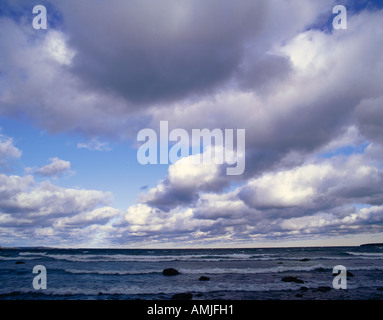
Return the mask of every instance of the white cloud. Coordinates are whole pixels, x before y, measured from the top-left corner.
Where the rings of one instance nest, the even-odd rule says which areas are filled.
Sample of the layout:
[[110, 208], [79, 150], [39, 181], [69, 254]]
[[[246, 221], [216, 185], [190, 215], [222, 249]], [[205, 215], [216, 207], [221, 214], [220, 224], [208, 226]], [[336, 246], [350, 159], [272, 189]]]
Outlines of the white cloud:
[[2, 182], [2, 188], [0, 191], [0, 212], [6, 214], [11, 213], [13, 217], [37, 219], [42, 216], [48, 224], [51, 218], [62, 216], [72, 216], [82, 212], [91, 211], [101, 204], [105, 204], [111, 201], [111, 194], [95, 190], [75, 189], [62, 188], [54, 185], [47, 181], [37, 184], [34, 180], [32, 176], [23, 176], [25, 177], [0, 175]]
[[49, 30], [45, 39], [44, 40], [43, 48], [45, 48], [48, 55], [55, 61], [62, 65], [70, 65], [75, 54], [74, 50], [68, 47], [67, 41], [68, 41], [63, 33], [55, 30]]
[[167, 211], [180, 205], [188, 205], [197, 200], [199, 196], [199, 192], [208, 191], [217, 191], [227, 186], [230, 180], [226, 174], [225, 169], [225, 165], [220, 165], [216, 164], [213, 156], [211, 163], [203, 164], [195, 164], [194, 159], [204, 154], [202, 153], [182, 158], [169, 166], [167, 178], [163, 180], [155, 187], [150, 189], [144, 194], [140, 196], [139, 201], [161, 209]]
[[104, 228], [115, 218], [121, 216], [120, 211], [107, 205], [111, 203], [112, 197], [111, 193], [94, 190], [64, 188], [56, 186], [49, 182], [36, 183], [32, 176], [8, 176], [0, 174], [0, 235], [4, 242], [25, 241], [32, 241], [45, 245], [66, 245], [75, 246], [81, 243], [88, 245], [97, 237], [101, 241], [109, 228]]
[[169, 212], [165, 212], [157, 209], [152, 208], [144, 204], [138, 204], [129, 207], [122, 221], [116, 225], [117, 230], [124, 235], [124, 239], [128, 239], [138, 237], [147, 237], [148, 240], [153, 239], [169, 238], [184, 237], [188, 238], [192, 233], [211, 226], [214, 222], [204, 219], [196, 219], [193, 215], [193, 211], [190, 209], [179, 210], [175, 209]]
[[93, 210], [92, 212], [82, 211], [78, 214], [74, 216], [69, 217], [65, 217], [57, 219], [53, 224], [55, 229], [66, 228], [73, 228], [86, 227], [95, 224], [99, 225], [103, 225], [110, 221], [113, 218], [121, 215], [120, 210], [110, 207], [102, 207]]
[[25, 192], [34, 184], [34, 180], [33, 176], [30, 175], [21, 177], [20, 176], [12, 175], [8, 176], [4, 174], [0, 174], [0, 194], [2, 199], [10, 199], [13, 195], [21, 192]]
[[5, 135], [0, 134], [0, 159], [9, 158], [7, 157], [14, 158], [20, 158], [20, 157], [22, 153], [18, 148], [14, 146], [12, 138], [4, 136]]
[[83, 143], [79, 143], [77, 144], [77, 148], [84, 148], [93, 151], [110, 151], [111, 149], [108, 142], [102, 142], [94, 138], [89, 141], [90, 142]]
[[323, 205], [333, 205], [337, 206], [340, 203], [360, 202], [383, 201], [383, 194], [379, 186], [383, 181], [383, 171], [369, 163], [368, 158], [362, 155], [352, 155], [347, 158], [341, 157], [330, 159], [322, 159], [322, 161], [315, 163], [309, 163], [295, 168], [277, 172], [267, 173], [258, 178], [250, 180], [242, 189], [239, 194], [241, 198], [250, 206], [256, 208], [267, 208], [290, 207], [313, 208]]
[[3, 167], [7, 167], [12, 159], [16, 159], [20, 158], [22, 153], [18, 148], [14, 146], [13, 139], [2, 134], [0, 134], [0, 170], [2, 166]]
[[245, 189], [250, 189], [251, 191], [247, 190], [254, 196], [248, 198], [249, 202], [256, 207], [286, 207], [304, 205], [309, 205], [318, 194], [317, 185], [322, 179], [333, 175], [336, 171], [329, 164], [319, 165], [314, 165], [310, 164], [298, 168], [287, 171], [268, 174], [263, 175], [262, 177], [250, 180]]

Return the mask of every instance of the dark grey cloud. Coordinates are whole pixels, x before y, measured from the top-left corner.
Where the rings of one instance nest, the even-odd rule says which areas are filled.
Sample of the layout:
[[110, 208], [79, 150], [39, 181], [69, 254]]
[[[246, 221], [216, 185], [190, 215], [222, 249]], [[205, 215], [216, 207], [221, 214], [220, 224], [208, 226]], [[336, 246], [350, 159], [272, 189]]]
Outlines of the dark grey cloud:
[[265, 26], [269, 10], [265, 1], [241, 1], [235, 4], [231, 1], [187, 1], [180, 3], [164, 0], [155, 2], [149, 1], [123, 1], [115, 0], [111, 2], [93, 2], [63, 1], [56, 4], [64, 13], [64, 26], [70, 38], [69, 43], [77, 52], [70, 69], [88, 84], [100, 90], [113, 91], [134, 104], [161, 103], [182, 99], [189, 96], [209, 94], [226, 81], [235, 73], [244, 56], [244, 42], [260, 33]]
[[362, 133], [372, 141], [382, 144], [383, 142], [383, 97], [381, 97], [364, 100], [357, 106], [356, 111], [356, 116], [359, 122]]
[[[260, 92], [274, 83], [285, 81], [291, 74], [291, 63], [286, 55], [276, 55], [271, 52], [276, 43], [287, 41], [325, 10], [327, 4], [301, 1], [287, 4], [270, 1], [256, 1], [244, 0], [234, 3], [230, 1], [187, 1], [180, 4], [165, 0], [156, 2], [115, 0], [111, 1], [53, 1], [49, 7], [52, 11], [48, 18], [54, 22], [45, 33], [37, 33], [26, 23], [27, 19], [1, 19], [2, 40], [0, 47], [6, 65], [0, 63], [1, 72], [11, 81], [0, 83], [0, 93], [4, 94], [2, 113], [11, 116], [24, 115], [38, 125], [52, 132], [73, 131], [92, 137], [112, 136], [122, 138], [132, 138], [140, 128], [148, 126], [154, 108], [159, 107], [173, 109], [172, 103], [187, 101], [200, 101], [232, 87]], [[28, 2], [23, 2], [25, 7], [31, 6]], [[9, 8], [13, 4], [7, 1]]]

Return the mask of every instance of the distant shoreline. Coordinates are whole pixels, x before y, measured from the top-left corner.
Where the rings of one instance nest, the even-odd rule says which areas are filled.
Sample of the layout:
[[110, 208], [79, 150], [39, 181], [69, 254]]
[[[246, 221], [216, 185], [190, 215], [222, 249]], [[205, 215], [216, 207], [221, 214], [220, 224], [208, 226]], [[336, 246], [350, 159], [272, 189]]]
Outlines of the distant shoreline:
[[360, 245], [361, 247], [366, 246], [383, 246], [383, 243], [368, 243], [366, 244], [362, 244]]

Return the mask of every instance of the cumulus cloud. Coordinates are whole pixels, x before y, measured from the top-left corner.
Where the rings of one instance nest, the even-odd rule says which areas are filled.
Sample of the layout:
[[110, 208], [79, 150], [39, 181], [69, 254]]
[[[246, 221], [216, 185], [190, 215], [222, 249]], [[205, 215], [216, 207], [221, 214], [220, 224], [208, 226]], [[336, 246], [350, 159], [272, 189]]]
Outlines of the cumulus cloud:
[[[226, 175], [225, 170], [225, 166], [215, 163], [215, 157], [213, 153], [210, 163], [202, 164], [204, 163], [196, 164], [197, 158], [203, 157], [204, 153], [197, 154], [182, 158], [169, 166], [167, 177], [163, 180], [155, 187], [151, 189], [140, 197], [141, 202], [158, 208], [167, 211], [172, 208], [182, 205], [189, 205], [197, 200], [201, 191], [219, 191], [230, 184], [230, 180]], [[209, 147], [205, 152], [211, 152]]]
[[370, 204], [379, 203], [383, 200], [380, 186], [383, 182], [383, 173], [380, 169], [368, 164], [362, 156], [352, 156], [346, 160], [344, 159], [323, 161], [319, 163], [313, 164], [309, 163], [296, 168], [284, 171], [269, 173], [264, 174], [262, 177], [251, 180], [242, 189], [239, 194], [240, 198], [244, 200], [250, 207], [259, 208], [287, 208], [291, 207], [310, 208], [320, 208], [323, 206], [336, 206], [340, 204], [359, 203], [368, 203]]
[[120, 210], [110, 207], [102, 207], [93, 210], [92, 212], [83, 211], [76, 215], [71, 217], [66, 217], [58, 219], [53, 223], [54, 229], [69, 228], [77, 228], [86, 227], [90, 225], [104, 225], [108, 222], [113, 218], [120, 215]]
[[70, 161], [66, 161], [56, 157], [50, 159], [50, 164], [40, 167], [34, 172], [38, 175], [46, 177], [57, 177], [62, 175], [70, 171], [71, 164]]
[[[0, 233], [5, 243], [16, 236], [20, 241], [33, 238], [37, 241], [45, 241], [45, 245], [50, 244], [55, 244], [67, 242], [74, 246], [81, 237], [81, 232], [74, 229], [87, 228], [93, 225], [104, 226], [114, 217], [119, 214], [119, 210], [106, 206], [111, 203], [112, 194], [94, 190], [61, 188], [47, 181], [37, 184], [32, 176], [9, 176], [2, 174], [0, 178], [1, 182], [0, 195]], [[88, 240], [97, 235], [90, 232], [87, 236]]]
[[201, 229], [208, 229], [214, 222], [212, 221], [196, 219], [191, 209], [182, 210], [174, 210], [166, 212], [151, 207], [145, 204], [138, 204], [130, 207], [128, 209], [121, 220], [117, 223], [114, 226], [122, 236], [121, 239], [114, 238], [114, 243], [126, 243], [126, 241], [132, 240], [161, 241], [166, 240], [173, 241], [177, 238], [189, 239], [194, 237], [194, 233], [199, 231]]
[[4, 183], [4, 189], [1, 193], [0, 208], [4, 213], [9, 213], [15, 216], [32, 217], [47, 219], [59, 216], [72, 215], [82, 211], [87, 211], [92, 209], [101, 204], [107, 203], [111, 195], [100, 191], [93, 190], [69, 189], [58, 187], [47, 181], [37, 184], [34, 180], [32, 176], [26, 176], [22, 177], [16, 176], [8, 176], [2, 175], [1, 178]]
[[[121, 222], [115, 226], [124, 234], [124, 239], [136, 240], [146, 238], [155, 240], [182, 239], [186, 241], [225, 241], [264, 241], [275, 238], [289, 240], [299, 237], [370, 232], [378, 232], [383, 218], [381, 207], [383, 203], [383, 194], [381, 188], [383, 181], [383, 172], [368, 155], [356, 153], [350, 156], [341, 155], [318, 159], [313, 162], [304, 163], [293, 168], [286, 168], [268, 172], [247, 182], [231, 191], [218, 190], [206, 192], [201, 186], [208, 181], [215, 181], [214, 171], [197, 176], [201, 171], [182, 170], [184, 175], [173, 175], [177, 170], [170, 174], [171, 167], [166, 181], [162, 181], [158, 186], [149, 190], [139, 199], [140, 203], [129, 208]], [[182, 192], [182, 188], [175, 183], [179, 177], [186, 189], [185, 194], [196, 196], [192, 199], [188, 198], [181, 202], [176, 202], [183, 197], [170, 198], [171, 192]], [[194, 183], [187, 190], [188, 182]], [[342, 139], [347, 145], [350, 139]]]

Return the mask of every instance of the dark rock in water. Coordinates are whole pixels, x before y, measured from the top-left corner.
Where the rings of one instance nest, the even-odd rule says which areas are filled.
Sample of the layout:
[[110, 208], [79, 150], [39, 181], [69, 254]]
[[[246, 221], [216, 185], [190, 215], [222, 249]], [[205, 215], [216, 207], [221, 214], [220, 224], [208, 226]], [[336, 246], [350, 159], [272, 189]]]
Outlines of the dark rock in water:
[[170, 298], [173, 300], [191, 300], [193, 296], [191, 293], [179, 293], [174, 295]]
[[179, 271], [173, 268], [167, 268], [163, 270], [163, 275], [167, 276], [171, 276], [178, 275], [179, 273]]
[[283, 262], [278, 262], [278, 264], [283, 264]]
[[377, 290], [379, 291], [383, 291], [383, 287], [378, 287]]
[[303, 286], [299, 289], [302, 291], [308, 291], [308, 288], [304, 286]]
[[328, 286], [322, 286], [318, 287], [316, 291], [325, 292], [327, 292], [331, 290], [332, 288]]
[[25, 262], [23, 261], [16, 261], [15, 264], [25, 264]]
[[208, 281], [211, 279], [209, 277], [205, 276], [201, 276], [199, 279], [199, 281]]
[[304, 259], [300, 259], [300, 261], [304, 262], [312, 260], [308, 258], [302, 258]]
[[[354, 277], [354, 274], [349, 271], [346, 272], [347, 276], [348, 277]], [[340, 274], [341, 273], [333, 273], [332, 276], [336, 276]]]
[[354, 275], [349, 271], [347, 271], [347, 277], [354, 277]]
[[286, 282], [302, 283], [304, 283], [304, 281], [296, 277], [290, 276], [286, 276], [288, 277], [283, 277], [281, 280], [281, 281]]
[[298, 292], [295, 296], [300, 298], [304, 296], [303, 295], [299, 293]]
[[201, 293], [197, 293], [196, 296], [198, 297], [202, 297], [204, 295]]

